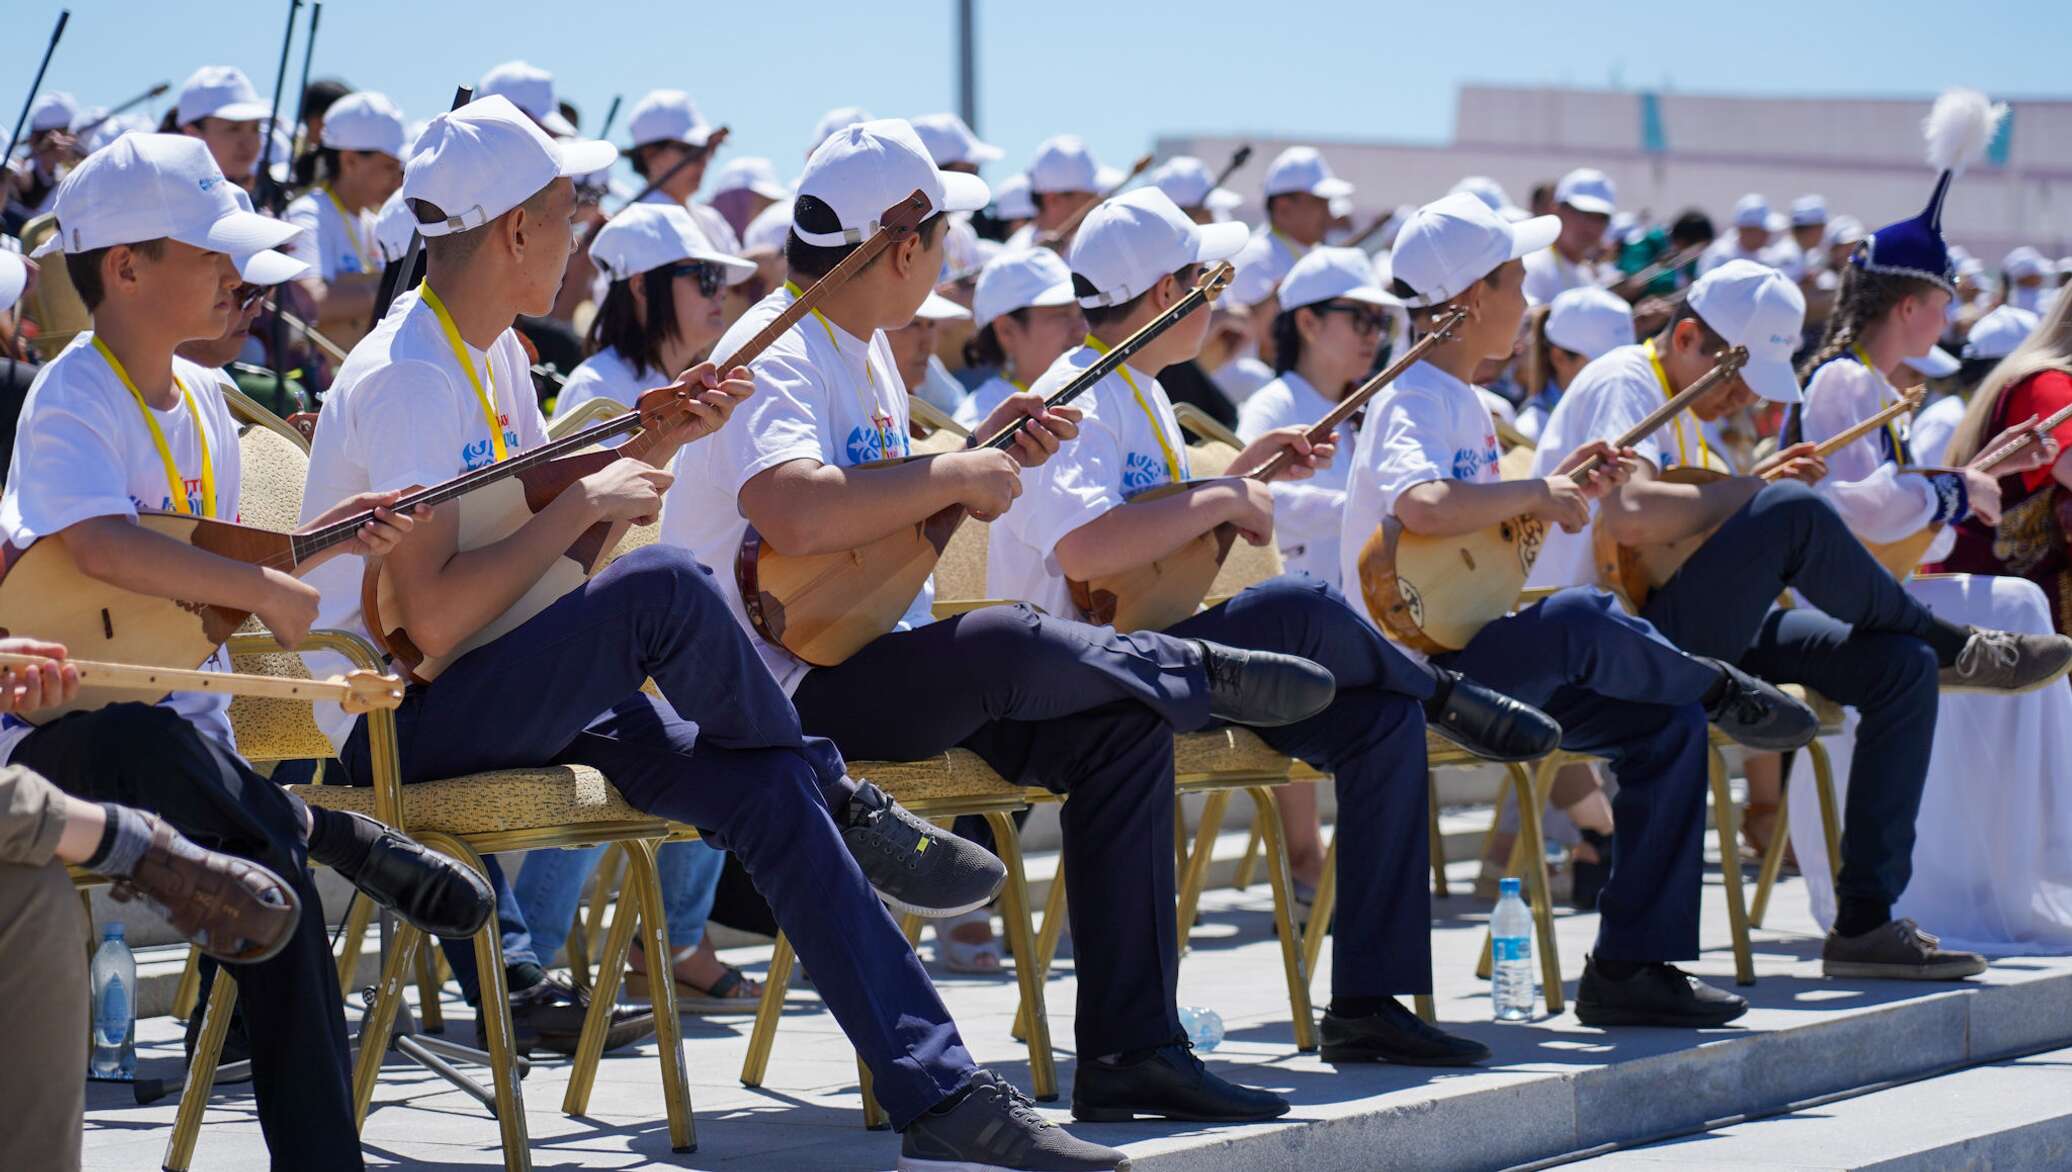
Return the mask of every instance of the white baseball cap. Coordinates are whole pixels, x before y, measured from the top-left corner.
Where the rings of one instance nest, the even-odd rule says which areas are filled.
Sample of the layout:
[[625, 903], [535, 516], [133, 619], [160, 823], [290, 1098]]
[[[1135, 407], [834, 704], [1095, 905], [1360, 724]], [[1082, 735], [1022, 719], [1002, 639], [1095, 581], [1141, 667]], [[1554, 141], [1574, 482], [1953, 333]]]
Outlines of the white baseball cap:
[[1833, 217], [1827, 221], [1823, 241], [1828, 247], [1853, 245], [1864, 239], [1866, 234], [1864, 226], [1858, 218], [1847, 214], [1841, 214]]
[[590, 257], [609, 281], [622, 281], [654, 269], [683, 261], [703, 262], [723, 268], [727, 285], [738, 284], [757, 272], [755, 263], [717, 250], [685, 207], [674, 203], [642, 203], [630, 205], [611, 217], [595, 234], [590, 245]]
[[637, 147], [659, 142], [676, 142], [702, 148], [709, 140], [714, 128], [705, 121], [687, 94], [679, 89], [654, 90], [641, 98], [631, 110], [628, 123], [632, 146]]
[[1757, 193], [1749, 193], [1736, 200], [1733, 211], [1733, 225], [1738, 228], [1768, 228], [1770, 212], [1767, 202], [1763, 196]]
[[509, 212], [560, 177], [578, 177], [608, 167], [618, 153], [608, 142], [578, 139], [556, 142], [508, 98], [495, 94], [434, 117], [411, 149], [401, 191], [405, 200], [421, 200], [436, 206], [448, 218], [415, 226], [419, 234], [428, 238], [475, 229]]
[[795, 211], [792, 231], [806, 244], [828, 247], [862, 243], [879, 229], [882, 212], [920, 189], [928, 197], [931, 214], [982, 209], [991, 200], [985, 181], [969, 174], [939, 171], [910, 124], [902, 119], [884, 119], [849, 125], [834, 134], [811, 155], [799, 182], [799, 196], [812, 196], [835, 212], [840, 228], [832, 232], [807, 231], [798, 226]]
[[28, 272], [26, 261], [19, 253], [0, 247], [0, 312], [5, 312], [13, 307], [20, 297], [26, 285]]
[[1594, 360], [1614, 349], [1635, 343], [1635, 327], [1631, 306], [1623, 299], [1598, 286], [1588, 285], [1565, 290], [1551, 301], [1545, 325], [1546, 338], [1555, 345]]
[[1065, 261], [1050, 248], [1034, 248], [1002, 253], [985, 264], [979, 275], [973, 299], [973, 315], [975, 326], [982, 329], [1001, 316], [1022, 308], [1066, 305], [1075, 303], [1070, 270]]
[[766, 157], [750, 156], [731, 159], [716, 172], [710, 185], [713, 195], [735, 190], [749, 190], [768, 199], [777, 200], [789, 198], [791, 193], [779, 180], [772, 161]]
[[1795, 282], [1774, 268], [1744, 258], [1728, 261], [1697, 279], [1686, 300], [1694, 313], [1731, 346], [1745, 346], [1749, 357], [1740, 374], [1751, 390], [1768, 401], [1787, 404], [1801, 401], [1801, 390], [1790, 359], [1802, 341], [1805, 301]]
[[[59, 230], [34, 251], [34, 256], [81, 252], [163, 238], [231, 255], [243, 271], [252, 258], [288, 242], [302, 230], [295, 225], [256, 214], [235, 197], [244, 193], [226, 180], [204, 143], [188, 135], [130, 134], [82, 161], [57, 188], [53, 209]], [[274, 252], [258, 268], [279, 271], [275, 257], [299, 270], [304, 266]]]
[[1512, 204], [1500, 183], [1490, 177], [1477, 175], [1463, 177], [1450, 189], [1448, 194], [1469, 193], [1484, 202], [1492, 212], [1500, 213]]
[[1555, 191], [1555, 202], [1589, 214], [1612, 215], [1616, 209], [1615, 184], [1601, 171], [1590, 168], [1576, 168], [1564, 174], [1558, 182]]
[[2003, 259], [2000, 266], [2002, 272], [2015, 279], [2033, 276], [2054, 275], [2056, 266], [2050, 262], [2034, 246], [2022, 245], [2011, 250]]
[[911, 124], [938, 168], [958, 164], [982, 164], [1000, 159], [1005, 153], [998, 147], [979, 140], [972, 130], [955, 113], [940, 113], [920, 116], [911, 120]]
[[54, 129], [70, 129], [78, 114], [78, 108], [75, 100], [71, 94], [59, 91], [51, 91], [38, 96], [30, 109], [28, 129], [31, 134]]
[[1315, 247], [1297, 261], [1279, 284], [1280, 309], [1284, 311], [1341, 298], [1383, 306], [1399, 306], [1401, 301], [1375, 285], [1375, 269], [1366, 254], [1352, 247]]
[[1233, 258], [1236, 273], [1219, 303], [1250, 308], [1275, 294], [1281, 282], [1292, 269], [1294, 261], [1288, 250], [1276, 247], [1270, 234], [1262, 232], [1252, 236]]
[[320, 142], [323, 147], [340, 150], [375, 151], [400, 159], [404, 156], [405, 140], [404, 120], [400, 109], [382, 93], [370, 91], [351, 93], [333, 103], [325, 113]]
[[2000, 305], [1981, 316], [1971, 329], [1961, 355], [1966, 359], [2000, 359], [2013, 352], [2040, 324], [2040, 317], [2033, 312], [2009, 305]]
[[1392, 254], [1393, 277], [1417, 294], [1405, 302], [1414, 307], [1429, 307], [1448, 301], [1504, 264], [1550, 246], [1560, 233], [1560, 219], [1549, 214], [1513, 224], [1491, 210], [1482, 198], [1466, 192], [1452, 194], [1419, 208], [1399, 233]]
[[1045, 140], [1039, 147], [1036, 155], [1027, 172], [1031, 191], [1035, 193], [1080, 192], [1100, 192], [1108, 189], [1100, 185], [1099, 167], [1083, 140], [1074, 135], [1058, 135]]
[[809, 157], [821, 145], [837, 132], [851, 125], [873, 121], [873, 116], [860, 107], [844, 106], [829, 110], [816, 124], [807, 153]]
[[1938, 344], [1922, 355], [1903, 357], [1902, 362], [1927, 378], [1938, 379], [1949, 377], [1961, 371], [1961, 362]]
[[1272, 162], [1265, 177], [1264, 195], [1269, 198], [1276, 195], [1292, 193], [1307, 193], [1327, 200], [1353, 194], [1353, 184], [1334, 176], [1328, 164], [1315, 148], [1307, 146], [1291, 146], [1282, 151]]
[[481, 78], [474, 92], [475, 102], [493, 96], [501, 96], [553, 135], [561, 137], [576, 136], [577, 130], [559, 111], [552, 73], [523, 61], [517, 60], [497, 65]]
[[1807, 227], [1827, 224], [1829, 220], [1829, 213], [1824, 196], [1817, 194], [1808, 194], [1795, 198], [1790, 207], [1789, 213], [1791, 225], [1795, 227]]
[[377, 214], [375, 226], [376, 241], [386, 263], [395, 263], [401, 260], [417, 227], [414, 218], [403, 200], [402, 188], [398, 187], [383, 203]]
[[1072, 272], [1092, 285], [1096, 294], [1077, 298], [1084, 309], [1122, 304], [1150, 290], [1160, 279], [1193, 264], [1218, 262], [1236, 255], [1250, 237], [1249, 228], [1239, 223], [1196, 225], [1164, 192], [1152, 185], [1132, 190], [1099, 204], [1085, 218], [1073, 240], [1067, 260]]
[[915, 313], [915, 318], [933, 321], [958, 320], [973, 317], [972, 312], [932, 290]]
[[242, 71], [233, 66], [209, 65], [197, 69], [183, 84], [176, 106], [176, 123], [181, 126], [189, 125], [205, 117], [214, 117], [233, 122], [257, 121], [268, 116], [271, 110], [258, 96], [252, 84]]
[[1167, 194], [1175, 204], [1184, 209], [1203, 207], [1219, 212], [1233, 211], [1243, 203], [1242, 197], [1235, 192], [1214, 186], [1214, 178], [1200, 158], [1182, 155], [1169, 159], [1149, 174], [1149, 181]]
[[994, 211], [999, 218], [1005, 220], [1029, 220], [1036, 216], [1028, 175], [1022, 174], [1008, 177], [993, 189], [995, 198]]

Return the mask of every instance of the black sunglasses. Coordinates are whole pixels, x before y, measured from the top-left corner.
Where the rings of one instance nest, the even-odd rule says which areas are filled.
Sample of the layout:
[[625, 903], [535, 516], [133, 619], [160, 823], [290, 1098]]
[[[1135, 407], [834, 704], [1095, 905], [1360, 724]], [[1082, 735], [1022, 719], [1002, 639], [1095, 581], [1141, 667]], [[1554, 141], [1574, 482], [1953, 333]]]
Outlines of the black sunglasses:
[[269, 287], [250, 283], [245, 283], [237, 286], [233, 293], [233, 300], [237, 309], [241, 311], [248, 308], [255, 302], [265, 296]]
[[1350, 323], [1356, 332], [1371, 335], [1381, 333], [1387, 327], [1388, 317], [1384, 312], [1368, 306], [1338, 302], [1330, 302], [1308, 306], [1317, 315], [1341, 313], [1351, 318]]
[[695, 278], [700, 295], [708, 299], [714, 297], [725, 284], [725, 273], [721, 267], [710, 263], [695, 261], [686, 261], [673, 265], [664, 271], [670, 280], [686, 277]]

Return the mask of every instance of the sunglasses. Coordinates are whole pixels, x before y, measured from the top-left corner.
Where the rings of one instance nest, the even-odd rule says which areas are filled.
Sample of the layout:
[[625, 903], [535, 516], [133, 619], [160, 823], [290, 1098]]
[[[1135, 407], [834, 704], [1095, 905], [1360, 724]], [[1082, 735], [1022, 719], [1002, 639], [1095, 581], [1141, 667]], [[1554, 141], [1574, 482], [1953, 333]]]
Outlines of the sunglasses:
[[1313, 313], [1320, 315], [1338, 313], [1346, 315], [1355, 332], [1365, 335], [1379, 335], [1386, 327], [1389, 321], [1386, 314], [1374, 308], [1354, 304], [1333, 302], [1309, 306]]
[[245, 282], [236, 287], [233, 292], [233, 303], [240, 312], [247, 309], [266, 295], [269, 287]]
[[725, 284], [725, 273], [721, 267], [704, 262], [686, 261], [672, 266], [665, 270], [667, 277], [672, 280], [686, 277], [695, 279], [700, 294], [707, 299], [714, 297]]

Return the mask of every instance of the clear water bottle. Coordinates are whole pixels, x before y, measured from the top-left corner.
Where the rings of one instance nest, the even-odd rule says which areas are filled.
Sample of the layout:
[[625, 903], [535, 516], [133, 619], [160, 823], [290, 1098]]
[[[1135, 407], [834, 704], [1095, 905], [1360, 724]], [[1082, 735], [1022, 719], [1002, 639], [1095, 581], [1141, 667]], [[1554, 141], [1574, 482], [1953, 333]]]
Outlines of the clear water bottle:
[[1178, 1015], [1182, 1025], [1196, 1052], [1206, 1052], [1214, 1050], [1225, 1037], [1225, 1026], [1219, 1014], [1215, 1010], [1183, 1005], [1178, 1008]]
[[1523, 1021], [1533, 1017], [1537, 994], [1532, 954], [1532, 920], [1530, 912], [1522, 897], [1520, 879], [1505, 878], [1500, 881], [1500, 894], [1492, 920], [1493, 1000], [1495, 1019], [1499, 1021]]
[[136, 973], [135, 958], [126, 944], [123, 924], [111, 923], [104, 926], [101, 943], [91, 962], [92, 1012], [90, 1074], [95, 1078], [128, 1079], [134, 1076], [136, 1061], [134, 1033]]

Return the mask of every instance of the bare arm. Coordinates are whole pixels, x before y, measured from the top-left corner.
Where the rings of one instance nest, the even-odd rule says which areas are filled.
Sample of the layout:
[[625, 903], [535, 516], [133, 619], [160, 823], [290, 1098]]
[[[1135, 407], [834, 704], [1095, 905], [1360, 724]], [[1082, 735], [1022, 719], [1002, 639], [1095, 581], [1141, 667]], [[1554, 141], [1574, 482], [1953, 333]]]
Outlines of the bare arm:
[[850, 549], [877, 540], [954, 505], [964, 504], [983, 517], [997, 516], [1021, 490], [1014, 457], [998, 450], [969, 450], [873, 467], [842, 467], [804, 458], [765, 468], [741, 487], [738, 499], [742, 514], [774, 548], [795, 557]]
[[1059, 539], [1054, 552], [1067, 577], [1083, 581], [1130, 570], [1169, 555], [1222, 523], [1235, 523], [1253, 544], [1262, 544], [1272, 536], [1272, 495], [1268, 485], [1248, 479], [1220, 479], [1181, 491], [1116, 507]]
[[[315, 615], [316, 591], [284, 571], [225, 558], [142, 527], [123, 517], [105, 516], [79, 521], [59, 534], [80, 570], [91, 578], [139, 594], [190, 601], [256, 613], [286, 641], [297, 641]], [[283, 620], [285, 614], [299, 614], [305, 599], [307, 615], [298, 623]]]
[[1407, 530], [1431, 537], [1457, 536], [1499, 524], [1514, 517], [1537, 513], [1553, 499], [1548, 480], [1528, 480], [1475, 483], [1450, 479], [1437, 479], [1417, 484], [1401, 493], [1395, 503], [1395, 514]]

